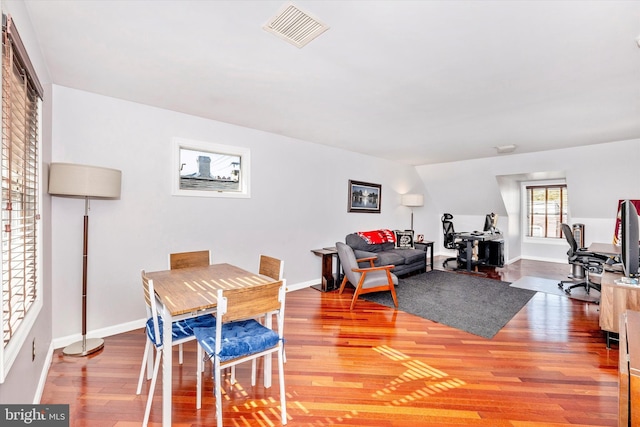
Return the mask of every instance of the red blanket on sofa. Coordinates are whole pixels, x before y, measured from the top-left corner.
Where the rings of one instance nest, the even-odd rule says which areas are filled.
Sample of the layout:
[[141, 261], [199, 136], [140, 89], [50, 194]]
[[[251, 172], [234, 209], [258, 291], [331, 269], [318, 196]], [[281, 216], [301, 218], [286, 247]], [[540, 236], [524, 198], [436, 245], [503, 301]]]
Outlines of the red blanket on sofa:
[[390, 243], [395, 243], [396, 240], [394, 232], [388, 229], [382, 229], [378, 230], [358, 232], [356, 233], [368, 244], [380, 244], [389, 242]]

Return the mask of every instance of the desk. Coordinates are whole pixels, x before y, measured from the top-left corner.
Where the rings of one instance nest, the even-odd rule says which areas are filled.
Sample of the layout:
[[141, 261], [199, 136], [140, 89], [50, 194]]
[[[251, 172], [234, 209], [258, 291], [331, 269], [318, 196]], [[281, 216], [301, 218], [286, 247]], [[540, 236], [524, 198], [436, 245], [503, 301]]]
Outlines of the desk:
[[601, 283], [600, 308], [600, 316], [599, 320], [600, 328], [605, 331], [607, 348], [609, 348], [611, 339], [610, 334], [613, 333], [619, 334], [619, 321], [621, 314], [628, 310], [640, 311], [640, 286], [635, 285], [617, 284], [613, 281], [622, 277], [622, 273], [614, 273], [605, 271], [602, 276]]
[[[215, 264], [209, 266], [160, 271], [147, 273], [148, 278], [153, 280], [159, 312], [163, 319], [163, 337], [166, 342], [162, 365], [163, 427], [171, 427], [172, 422], [172, 322], [174, 321], [215, 312], [217, 304], [217, 289], [234, 289], [273, 283], [274, 279], [252, 273], [229, 264]], [[267, 365], [271, 358], [265, 358], [265, 387], [271, 386], [267, 382], [268, 378], [266, 374], [272, 368]]]
[[482, 265], [491, 265], [501, 267], [503, 266], [503, 238], [502, 234], [480, 233], [462, 232], [464, 233], [457, 233], [457, 237], [466, 243], [466, 270], [470, 272], [472, 268], [473, 247], [476, 241], [477, 243], [485, 242], [494, 242], [498, 244], [499, 250], [489, 245], [487, 245], [483, 248], [485, 252], [494, 251], [499, 251], [499, 253], [493, 252], [486, 255], [495, 262], [485, 263]]
[[630, 310], [623, 313], [620, 320], [619, 370], [619, 409], [618, 426], [636, 426], [640, 425], [640, 340], [639, 336], [640, 328], [640, 312]]
[[614, 256], [621, 255], [621, 246], [605, 243], [593, 243], [588, 247], [588, 251], [604, 255], [610, 256]]

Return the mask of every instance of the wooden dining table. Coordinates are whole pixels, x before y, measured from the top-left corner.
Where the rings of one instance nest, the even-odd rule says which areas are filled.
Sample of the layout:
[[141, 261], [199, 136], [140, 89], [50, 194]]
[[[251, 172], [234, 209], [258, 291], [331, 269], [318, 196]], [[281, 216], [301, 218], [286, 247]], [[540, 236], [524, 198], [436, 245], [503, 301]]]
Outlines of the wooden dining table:
[[[172, 427], [172, 322], [188, 318], [215, 313], [217, 305], [217, 291], [257, 286], [277, 282], [272, 278], [248, 271], [230, 264], [224, 263], [206, 266], [151, 272], [147, 272], [147, 277], [153, 281], [159, 313], [163, 319], [163, 336], [165, 340], [162, 365], [162, 421], [164, 427]], [[270, 371], [270, 360], [265, 360], [265, 386], [268, 387], [266, 374]]]

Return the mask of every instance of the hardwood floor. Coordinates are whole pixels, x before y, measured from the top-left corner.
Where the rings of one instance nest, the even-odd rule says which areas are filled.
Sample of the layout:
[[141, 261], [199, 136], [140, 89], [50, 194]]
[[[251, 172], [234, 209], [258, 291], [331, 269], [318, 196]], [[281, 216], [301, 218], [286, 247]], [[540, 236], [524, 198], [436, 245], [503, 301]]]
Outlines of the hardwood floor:
[[[349, 311], [351, 294], [321, 293], [311, 288], [288, 293], [286, 313], [286, 383], [289, 426], [462, 426], [617, 426], [618, 346], [607, 349], [598, 324], [598, 306], [560, 296], [538, 293], [493, 339], [489, 340], [360, 299], [353, 312]], [[148, 383], [139, 397], [135, 395], [140, 364], [145, 342], [144, 332], [139, 330], [105, 338], [105, 349], [87, 358], [66, 357], [56, 350], [44, 390], [41, 404], [69, 403], [71, 426], [139, 426], [143, 416]], [[239, 382], [233, 387], [226, 381], [223, 393], [224, 426], [280, 426], [278, 387], [250, 386], [250, 366], [239, 366], [237, 373]], [[175, 426], [215, 425], [215, 413], [211, 379], [206, 377], [202, 410], [195, 410], [195, 342], [185, 344], [184, 365], [179, 366], [175, 357], [173, 419]], [[490, 275], [511, 282], [523, 276], [532, 276], [554, 279], [564, 279], [571, 268], [567, 265], [530, 261], [519, 261]], [[161, 423], [161, 387], [159, 378], [150, 420], [155, 427]]]

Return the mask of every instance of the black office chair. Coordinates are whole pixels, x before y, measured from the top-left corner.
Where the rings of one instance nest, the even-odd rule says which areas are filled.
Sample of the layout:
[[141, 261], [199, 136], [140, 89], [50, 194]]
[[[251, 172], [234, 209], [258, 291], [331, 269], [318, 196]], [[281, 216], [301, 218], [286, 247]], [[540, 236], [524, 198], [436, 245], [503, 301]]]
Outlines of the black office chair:
[[[563, 234], [571, 247], [567, 252], [569, 264], [581, 267], [585, 273], [585, 281], [577, 283], [573, 281], [559, 281], [558, 287], [565, 290], [565, 293], [571, 294], [571, 289], [578, 287], [584, 287], [588, 295], [591, 288], [595, 289], [600, 292], [600, 285], [594, 283], [589, 280], [589, 273], [602, 273], [604, 264], [608, 258], [604, 255], [602, 255], [589, 251], [585, 248], [579, 248], [568, 224], [561, 224]], [[572, 283], [572, 285], [564, 289], [565, 283]]]
[[[456, 249], [458, 256], [445, 259], [443, 263], [443, 267], [446, 268], [449, 261], [457, 261], [457, 267], [460, 267], [461, 257], [466, 257], [466, 247], [463, 242], [457, 241], [457, 237], [452, 220], [454, 216], [449, 213], [444, 213], [441, 219], [444, 237], [444, 246], [448, 249]], [[466, 258], [462, 260], [466, 263]]]

